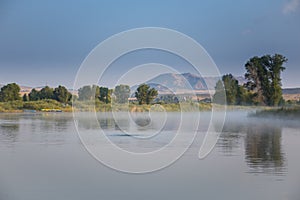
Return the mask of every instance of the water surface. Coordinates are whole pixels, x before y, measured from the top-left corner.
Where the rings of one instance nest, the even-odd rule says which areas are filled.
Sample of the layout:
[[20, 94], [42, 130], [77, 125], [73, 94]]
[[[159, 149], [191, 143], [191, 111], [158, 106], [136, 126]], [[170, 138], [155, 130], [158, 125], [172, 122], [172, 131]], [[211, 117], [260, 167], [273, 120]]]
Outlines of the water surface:
[[[287, 199], [298, 200], [300, 196], [300, 162], [299, 158], [300, 144], [300, 125], [297, 120], [262, 119], [248, 118], [246, 112], [236, 111], [228, 113], [223, 131], [215, 148], [204, 160], [198, 160], [198, 152], [203, 140], [203, 130], [207, 129], [204, 125], [199, 127], [199, 133], [191, 147], [179, 160], [172, 165], [162, 170], [152, 173], [137, 175], [122, 173], [111, 169], [101, 164], [87, 152], [77, 136], [72, 115], [68, 113], [30, 114], [0, 114], [0, 200], [45, 200], [120, 199], [124, 200], [141, 199], [249, 199]], [[118, 124], [110, 114], [98, 114], [99, 123], [101, 127], [112, 141], [119, 146], [130, 151], [147, 152], [165, 145], [171, 140], [179, 124], [173, 123], [178, 118], [176, 113], [170, 114], [172, 120], [166, 123], [166, 128], [161, 134], [148, 140], [142, 138], [143, 142], [139, 142], [136, 137], [124, 134], [121, 130], [125, 128], [129, 132], [134, 132], [138, 134], [148, 133], [152, 126], [147, 126], [147, 120], [137, 121], [147, 129], [139, 129], [132, 123], [125, 118], [119, 118]], [[85, 121], [84, 116], [78, 125], [88, 130], [93, 130], [99, 128], [87, 119]], [[191, 136], [187, 132], [187, 137]]]

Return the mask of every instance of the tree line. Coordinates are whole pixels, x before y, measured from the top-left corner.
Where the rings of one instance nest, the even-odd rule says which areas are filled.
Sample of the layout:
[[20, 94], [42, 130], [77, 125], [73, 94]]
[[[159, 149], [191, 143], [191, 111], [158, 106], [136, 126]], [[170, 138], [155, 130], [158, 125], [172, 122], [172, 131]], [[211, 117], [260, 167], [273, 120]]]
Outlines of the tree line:
[[[122, 104], [127, 103], [129, 98], [131, 94], [130, 86], [121, 84], [122, 85], [117, 85], [114, 89], [110, 89], [106, 87], [100, 87], [96, 85], [88, 86], [84, 86], [78, 90], [78, 100], [81, 101], [98, 99], [100, 101], [107, 104], [112, 102], [112, 98], [113, 99], [115, 103]], [[141, 84], [139, 86], [134, 94], [139, 104], [149, 104], [157, 97], [158, 93], [159, 92], [155, 89], [146, 84]]]
[[[98, 100], [106, 104], [111, 103], [113, 98], [115, 103], [124, 104], [122, 103], [127, 103], [131, 93], [130, 87], [127, 85], [117, 85], [114, 89], [110, 89], [106, 87], [102, 87], [97, 85], [87, 85], [79, 88], [78, 93], [78, 97], [70, 93], [66, 87], [60, 85], [56, 88], [52, 88], [48, 86], [43, 87], [41, 90], [33, 89], [31, 91], [28, 95], [24, 94], [21, 98], [20, 93], [20, 86], [15, 83], [11, 83], [2, 87], [0, 91], [0, 102], [19, 101], [17, 100], [30, 101], [35, 101], [47, 99], [52, 99], [62, 103], [66, 104], [70, 102], [72, 98], [78, 99], [80, 101]], [[153, 88], [146, 84], [142, 84], [136, 89], [135, 96], [139, 104], [150, 104], [153, 100], [158, 94], [157, 90]]]
[[62, 103], [67, 103], [71, 100], [72, 94], [68, 91], [66, 87], [60, 85], [57, 87], [53, 89], [48, 86], [46, 86], [39, 91], [33, 88], [29, 94], [25, 94], [21, 97], [19, 93], [20, 93], [20, 86], [15, 83], [11, 83], [2, 87], [0, 91], [0, 102], [5, 102], [21, 100], [26, 101], [36, 101], [46, 99], [52, 99]]
[[[226, 103], [230, 105], [252, 105], [275, 106], [282, 105], [284, 102], [282, 95], [281, 73], [285, 70], [284, 64], [288, 61], [285, 57], [279, 54], [272, 55], [265, 55], [261, 57], [255, 56], [248, 60], [245, 65], [246, 72], [244, 76], [247, 81], [244, 85], [239, 85], [238, 80], [236, 80], [232, 74], [227, 74], [222, 77], [222, 81], [218, 81], [215, 88], [215, 93], [213, 99], [214, 102], [223, 104], [222, 99], [226, 99]], [[226, 95], [226, 98], [223, 97]]]
[[81, 87], [78, 91], [78, 100], [81, 101], [98, 100], [103, 103], [107, 104], [112, 102], [112, 95], [115, 103], [124, 103], [128, 102], [128, 98], [130, 97], [130, 88], [128, 85], [124, 85], [120, 84], [122, 85], [117, 85], [114, 89], [110, 89], [106, 87], [96, 86], [98, 85], [91, 85], [93, 86], [88, 85]]

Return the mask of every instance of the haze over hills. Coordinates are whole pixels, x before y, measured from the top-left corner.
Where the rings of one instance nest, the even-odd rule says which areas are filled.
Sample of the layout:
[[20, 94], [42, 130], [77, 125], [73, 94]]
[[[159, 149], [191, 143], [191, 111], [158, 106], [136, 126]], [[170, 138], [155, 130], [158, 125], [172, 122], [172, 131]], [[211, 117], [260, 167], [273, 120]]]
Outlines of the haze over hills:
[[[208, 93], [208, 90], [214, 90], [216, 83], [219, 79], [218, 77], [202, 77], [194, 74], [188, 73], [179, 74], [169, 73], [165, 73], [147, 81], [146, 84], [147, 84], [156, 89], [161, 94], [171, 93], [172, 91], [178, 93], [189, 93], [193, 92], [200, 93]], [[236, 77], [236, 78], [239, 82], [241, 84], [245, 83], [247, 81], [241, 76]], [[139, 85], [135, 85], [131, 87], [131, 91], [135, 91]]]
[[284, 99], [287, 100], [299, 101], [300, 99], [300, 88], [287, 88], [282, 90], [283, 96]]

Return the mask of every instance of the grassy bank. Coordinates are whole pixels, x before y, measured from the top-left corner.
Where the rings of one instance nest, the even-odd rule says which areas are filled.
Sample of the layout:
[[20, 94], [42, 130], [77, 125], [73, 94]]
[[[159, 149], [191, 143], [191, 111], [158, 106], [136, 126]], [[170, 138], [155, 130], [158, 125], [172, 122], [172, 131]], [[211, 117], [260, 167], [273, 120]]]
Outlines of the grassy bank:
[[[125, 104], [105, 104], [99, 101], [76, 101], [74, 105], [75, 111], [82, 112], [96, 111], [97, 112], [109, 112], [113, 110], [117, 112], [120, 111], [143, 112], [151, 111], [158, 112], [177, 112], [184, 111], [182, 112], [204, 111], [208, 111], [212, 109], [212, 104], [208, 103], [201, 103], [183, 102], [179, 104], [172, 103], [168, 104], [141, 105], [135, 103]], [[21, 101], [0, 102], [0, 112], [22, 112], [25, 110], [29, 110], [42, 111], [42, 109], [56, 109], [61, 110], [64, 112], [72, 112], [72, 105], [68, 104], [63, 104], [57, 101], [53, 100], [41, 100], [37, 101], [29, 101], [25, 102]], [[290, 118], [293, 117], [300, 117], [300, 106], [295, 106], [275, 108], [256, 106], [227, 106], [227, 111], [234, 110], [243, 110], [256, 111], [250, 116], [257, 117], [266, 117], [270, 116]], [[216, 110], [225, 108], [221, 105], [214, 104], [214, 107]]]
[[[126, 111], [128, 110], [132, 112], [143, 112], [150, 111], [160, 112], [164, 111], [171, 112], [177, 112], [182, 111], [186, 112], [199, 111], [206, 111], [211, 110], [212, 106], [208, 103], [190, 103], [186, 102], [179, 104], [164, 104], [144, 105], [140, 105], [132, 103], [128, 104], [105, 104], [99, 101], [86, 101], [82, 102], [77, 100], [74, 105], [75, 111], [84, 112], [88, 111], [107, 112], [114, 110], [115, 111]], [[38, 101], [29, 101], [25, 102], [21, 101], [0, 102], [0, 112], [22, 112], [25, 110], [30, 110], [41, 111], [44, 109], [56, 109], [61, 110], [65, 112], [72, 112], [72, 106], [69, 104], [63, 104], [54, 100], [40, 100]]]
[[33, 110], [40, 111], [43, 109], [56, 109], [68, 112], [72, 111], [72, 107], [70, 105], [66, 105], [61, 103], [54, 100], [40, 100], [38, 101], [28, 101], [26, 102], [20, 101], [0, 102], [0, 112], [22, 112], [25, 110]]
[[98, 112], [108, 112], [113, 110], [114, 111], [128, 111], [128, 110], [132, 112], [146, 112], [152, 110], [150, 111], [161, 112], [165, 111], [168, 112], [177, 112], [182, 111], [186, 112], [199, 111], [206, 111], [211, 110], [212, 106], [208, 103], [189, 103], [187, 102], [179, 104], [172, 103], [168, 104], [161, 104], [139, 105], [134, 103], [126, 104], [104, 104], [98, 101], [83, 102], [77, 101], [74, 105], [76, 111], [92, 111], [96, 110]]
[[265, 109], [257, 111], [253, 114], [250, 116], [257, 117], [270, 117], [283, 118], [290, 119], [299, 118], [300, 116], [300, 106], [292, 106], [290, 107], [272, 108]]

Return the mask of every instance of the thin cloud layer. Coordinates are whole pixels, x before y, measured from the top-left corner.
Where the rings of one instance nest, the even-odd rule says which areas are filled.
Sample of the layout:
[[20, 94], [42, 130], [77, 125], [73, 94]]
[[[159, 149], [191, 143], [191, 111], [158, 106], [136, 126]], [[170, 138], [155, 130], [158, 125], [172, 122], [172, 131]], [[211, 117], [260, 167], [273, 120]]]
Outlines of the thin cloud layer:
[[284, 5], [283, 9], [283, 13], [286, 14], [287, 14], [297, 11], [298, 8], [300, 4], [300, 0], [290, 0]]

